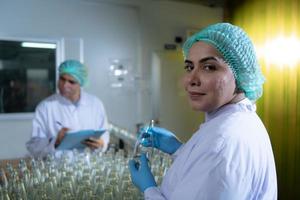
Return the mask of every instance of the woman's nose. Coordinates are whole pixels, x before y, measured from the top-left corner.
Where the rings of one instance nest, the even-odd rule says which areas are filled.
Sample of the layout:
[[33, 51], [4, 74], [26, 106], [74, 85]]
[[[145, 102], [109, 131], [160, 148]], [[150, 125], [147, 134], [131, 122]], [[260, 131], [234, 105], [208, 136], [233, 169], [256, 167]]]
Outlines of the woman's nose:
[[193, 71], [188, 75], [190, 76], [189, 79], [189, 85], [192, 86], [200, 86], [201, 84], [200, 78], [199, 75], [196, 70], [194, 71]]

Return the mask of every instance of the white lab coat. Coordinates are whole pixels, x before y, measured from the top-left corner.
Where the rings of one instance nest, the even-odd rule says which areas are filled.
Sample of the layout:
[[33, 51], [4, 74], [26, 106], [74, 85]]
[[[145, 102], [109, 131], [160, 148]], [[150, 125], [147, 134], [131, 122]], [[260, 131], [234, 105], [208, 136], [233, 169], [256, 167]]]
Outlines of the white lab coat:
[[153, 187], [146, 189], [144, 194], [146, 199], [161, 200], [159, 199], [178, 200], [217, 200], [221, 199], [236, 200], [273, 200], [277, 199], [277, 182], [275, 166], [273, 154], [268, 134], [263, 124], [255, 111], [256, 107], [247, 99], [236, 104], [232, 104], [224, 106], [214, 113], [206, 114], [206, 119], [199, 129], [188, 142], [180, 147], [173, 155], [174, 161], [163, 180], [161, 187]]
[[[80, 100], [75, 104], [59, 94], [54, 94], [44, 100], [37, 106], [33, 122], [32, 137], [26, 144], [28, 151], [34, 156], [45, 156], [46, 154], [55, 152], [54, 146], [58, 132], [63, 127], [69, 128], [71, 131], [108, 129], [108, 123], [106, 113], [102, 102], [96, 97], [81, 90]], [[104, 141], [104, 146], [102, 150], [105, 151], [109, 142], [109, 133], [107, 130], [101, 137]]]

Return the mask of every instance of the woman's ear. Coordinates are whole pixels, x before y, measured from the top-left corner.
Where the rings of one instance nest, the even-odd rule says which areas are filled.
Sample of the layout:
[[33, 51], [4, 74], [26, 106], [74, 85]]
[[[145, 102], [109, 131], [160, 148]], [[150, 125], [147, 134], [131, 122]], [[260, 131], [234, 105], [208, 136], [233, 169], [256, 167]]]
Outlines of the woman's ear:
[[236, 86], [234, 93], [235, 94], [245, 93], [244, 92], [244, 91]]

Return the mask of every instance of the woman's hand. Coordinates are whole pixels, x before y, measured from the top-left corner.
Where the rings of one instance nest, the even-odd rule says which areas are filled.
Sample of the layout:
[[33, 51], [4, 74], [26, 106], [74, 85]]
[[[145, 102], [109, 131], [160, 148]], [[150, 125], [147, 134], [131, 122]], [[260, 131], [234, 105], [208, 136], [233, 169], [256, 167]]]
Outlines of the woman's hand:
[[142, 134], [141, 144], [146, 147], [150, 147], [153, 146], [158, 149], [164, 152], [169, 154], [173, 154], [182, 144], [173, 133], [163, 128], [157, 127], [153, 126], [155, 127], [147, 127], [143, 128], [140, 132], [140, 134]]
[[147, 188], [152, 187], [156, 187], [156, 183], [153, 175], [148, 164], [148, 160], [145, 154], [143, 153], [139, 159], [138, 161], [134, 160], [130, 160], [129, 163], [129, 170], [131, 174], [131, 179], [134, 185], [142, 192], [144, 192]]

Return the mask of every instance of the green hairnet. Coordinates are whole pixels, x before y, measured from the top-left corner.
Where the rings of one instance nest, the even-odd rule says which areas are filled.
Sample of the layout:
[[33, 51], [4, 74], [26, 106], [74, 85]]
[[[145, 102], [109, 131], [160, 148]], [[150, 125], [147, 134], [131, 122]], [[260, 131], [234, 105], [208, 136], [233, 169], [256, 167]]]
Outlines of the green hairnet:
[[80, 86], [84, 86], [86, 84], [87, 80], [87, 70], [86, 66], [79, 62], [80, 61], [72, 60], [67, 60], [60, 64], [59, 69], [59, 75], [67, 74], [71, 76], [77, 80], [80, 85]]
[[187, 39], [183, 46], [183, 53], [185, 58], [188, 58], [189, 51], [193, 44], [199, 41], [205, 42], [211, 45], [215, 48], [221, 53], [225, 60], [229, 65], [234, 75], [238, 89], [242, 90], [245, 93], [246, 97], [255, 102], [259, 97], [260, 98], [263, 92], [263, 84], [265, 79], [261, 72], [257, 59], [255, 52], [254, 47], [250, 39], [244, 31], [240, 28], [231, 24], [227, 23], [217, 23], [209, 26]]

